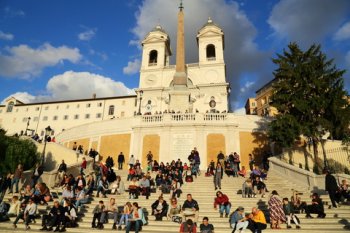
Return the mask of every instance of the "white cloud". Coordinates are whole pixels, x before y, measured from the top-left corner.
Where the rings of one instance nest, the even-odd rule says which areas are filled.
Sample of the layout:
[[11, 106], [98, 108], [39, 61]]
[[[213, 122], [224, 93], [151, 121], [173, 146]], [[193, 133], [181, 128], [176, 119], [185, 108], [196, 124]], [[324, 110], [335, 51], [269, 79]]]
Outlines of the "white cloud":
[[285, 39], [288, 41], [296, 41], [307, 46], [313, 43], [320, 43], [328, 35], [334, 32], [334, 28], [338, 28], [342, 22], [343, 22], [350, 7], [350, 1], [346, 0], [307, 0], [309, 1], [301, 0], [281, 0], [274, 6], [270, 16], [268, 22], [273, 29], [275, 35], [279, 38]]
[[17, 92], [13, 94], [12, 94], [1, 101], [2, 104], [6, 102], [4, 101], [10, 97], [13, 97], [24, 103], [30, 103], [36, 100], [36, 97], [32, 95], [27, 92]]
[[78, 34], [79, 41], [80, 40], [84, 41], [88, 41], [90, 40], [96, 35], [97, 29], [95, 28], [91, 29], [88, 29], [85, 31]]
[[244, 86], [240, 88], [240, 92], [243, 93], [244, 93], [250, 90], [251, 86], [252, 88], [255, 83], [250, 81], [247, 81], [244, 85]]
[[64, 73], [53, 77], [48, 81], [46, 86], [45, 95], [39, 95], [35, 96], [30, 94], [26, 92], [18, 92], [6, 97], [3, 101], [11, 96], [15, 96], [20, 100], [26, 103], [46, 101], [61, 100], [79, 99], [86, 98], [91, 98], [93, 93], [94, 93], [99, 97], [122, 96], [126, 95], [135, 94], [135, 92], [127, 87], [121, 82], [114, 81], [111, 78], [96, 74], [87, 72], [80, 72], [68, 71]]
[[350, 38], [350, 21], [346, 23], [335, 33], [334, 38], [334, 40], [341, 41], [345, 40], [349, 40]]
[[[230, 82], [232, 90], [240, 90], [240, 79], [242, 74], [246, 72], [251, 73], [262, 73], [266, 68], [271, 56], [269, 53], [260, 51], [254, 41], [257, 33], [256, 29], [247, 16], [240, 8], [239, 4], [235, 1], [217, 0], [193, 0], [184, 2], [186, 51], [186, 63], [193, 63], [198, 62], [198, 49], [196, 39], [197, 31], [206, 23], [209, 17], [222, 28], [225, 34], [225, 61], [227, 65], [227, 78]], [[178, 1], [168, 0], [145, 0], [139, 8], [139, 11], [136, 16], [136, 24], [132, 31], [136, 37], [128, 43], [135, 46], [137, 40], [139, 45], [140, 41], [159, 23], [169, 35], [171, 39], [171, 48], [174, 54], [171, 59], [171, 63], [174, 64], [176, 51], [176, 33], [177, 25]], [[231, 98], [234, 100], [238, 99], [239, 91], [232, 93]], [[269, 76], [266, 81], [272, 78]], [[259, 82], [264, 83], [264, 79]]]
[[0, 76], [9, 77], [21, 78], [26, 79], [31, 78], [40, 74], [44, 68], [57, 65], [65, 60], [67, 60], [73, 63], [76, 63], [81, 60], [82, 56], [77, 48], [70, 48], [66, 46], [54, 47], [48, 43], [46, 43], [36, 49], [31, 48], [27, 45], [21, 45], [13, 47], [6, 47], [4, 50], [5, 53], [0, 53]]
[[243, 106], [243, 108], [236, 109], [234, 112], [235, 114], [240, 115], [246, 115], [246, 110]]
[[0, 40], [13, 40], [14, 39], [14, 35], [10, 33], [6, 33], [0, 30]]
[[134, 61], [129, 61], [127, 66], [123, 68], [123, 72], [124, 74], [128, 74], [129, 75], [138, 73], [140, 69], [141, 63], [139, 59], [135, 59]]

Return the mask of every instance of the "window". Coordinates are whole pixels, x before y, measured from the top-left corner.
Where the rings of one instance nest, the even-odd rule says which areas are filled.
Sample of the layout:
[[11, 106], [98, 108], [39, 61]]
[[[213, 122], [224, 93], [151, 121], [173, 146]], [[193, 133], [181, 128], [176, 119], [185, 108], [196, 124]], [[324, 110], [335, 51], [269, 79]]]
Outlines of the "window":
[[59, 105], [58, 106], [57, 104], [56, 109], [59, 109]]
[[0, 109], [0, 113], [2, 113], [2, 109]]
[[20, 110], [17, 108], [16, 111], [17, 112]]
[[252, 107], [255, 107], [255, 102], [252, 102]]
[[101, 102], [97, 104], [98, 107], [102, 107], [102, 103]]
[[43, 118], [43, 121], [47, 121], [48, 119], [47, 115], [46, 117], [45, 115]]
[[156, 50], [152, 50], [149, 55], [149, 66], [156, 66], [157, 64], [157, 60], [158, 52]]
[[85, 119], [89, 119], [90, 118], [90, 114], [85, 114]]
[[80, 106], [80, 104], [77, 104], [77, 108], [81, 107]]
[[43, 109], [48, 110], [49, 108], [49, 106], [47, 106]]
[[9, 103], [7, 107], [7, 112], [12, 112], [14, 106], [14, 102], [12, 101], [10, 102]]
[[88, 102], [86, 105], [87, 108], [90, 108], [91, 106], [90, 102], [89, 104]]
[[36, 122], [39, 120], [39, 117], [34, 117], [33, 121]]
[[110, 105], [109, 108], [108, 115], [114, 115], [114, 105]]
[[53, 119], [55, 122], [58, 118], [58, 116], [54, 116]]
[[79, 119], [79, 115], [77, 113], [75, 116], [74, 114], [74, 119]]
[[125, 106], [126, 101], [124, 99], [122, 102], [123, 107], [124, 106]]
[[215, 46], [213, 44], [209, 44], [206, 49], [206, 56], [208, 61], [215, 61], [216, 59]]
[[26, 117], [24, 117], [22, 121], [25, 122], [27, 122], [28, 118]]
[[66, 109], [69, 109], [69, 105], [66, 105]]
[[50, 136], [54, 136], [55, 132], [54, 130], [51, 130], [50, 134], [52, 135]]
[[102, 114], [101, 113], [97, 113], [96, 116], [96, 118], [101, 118]]
[[27, 113], [29, 109], [29, 108], [27, 106], [26, 111]]
[[68, 115], [64, 115], [64, 120], [68, 120]]
[[35, 111], [39, 111], [40, 109], [40, 107], [36, 107], [35, 110]]
[[42, 136], [44, 136], [44, 131], [42, 130], [40, 134]]
[[124, 117], [125, 116], [125, 112], [123, 110], [121, 113], [121, 117]]

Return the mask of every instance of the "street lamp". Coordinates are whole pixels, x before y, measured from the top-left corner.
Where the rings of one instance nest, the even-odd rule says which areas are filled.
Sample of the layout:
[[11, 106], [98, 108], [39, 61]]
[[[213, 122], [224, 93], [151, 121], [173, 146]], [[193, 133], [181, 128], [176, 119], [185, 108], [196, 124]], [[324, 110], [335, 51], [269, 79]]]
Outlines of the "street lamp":
[[140, 95], [139, 100], [139, 106], [138, 115], [141, 115], [141, 104], [142, 100], [143, 92], [141, 89], [139, 92], [139, 97]]
[[41, 165], [43, 165], [45, 160], [45, 153], [47, 140], [47, 136], [49, 136], [49, 135], [52, 130], [50, 126], [49, 126], [45, 128], [44, 143], [44, 145], [42, 154], [42, 158]]
[[28, 116], [26, 130], [25, 131], [25, 135], [27, 135], [28, 128], [30, 123], [31, 118], [29, 117]]

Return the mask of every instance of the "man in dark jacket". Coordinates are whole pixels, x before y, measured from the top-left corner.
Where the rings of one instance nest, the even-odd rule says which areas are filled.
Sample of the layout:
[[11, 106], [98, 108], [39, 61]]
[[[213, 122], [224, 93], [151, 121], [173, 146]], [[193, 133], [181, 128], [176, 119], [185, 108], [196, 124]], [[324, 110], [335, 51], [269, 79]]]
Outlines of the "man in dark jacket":
[[64, 207], [60, 205], [58, 201], [55, 201], [53, 206], [50, 211], [49, 214], [45, 215], [43, 215], [42, 220], [42, 224], [43, 228], [39, 230], [43, 231], [47, 230], [48, 231], [52, 231], [54, 227], [56, 227], [55, 232], [60, 230], [59, 228], [61, 224], [63, 229], [64, 229], [65, 223], [65, 213], [66, 211]]
[[336, 194], [339, 188], [336, 180], [334, 176], [332, 175], [331, 174], [329, 170], [325, 170], [325, 175], [326, 173], [325, 180], [325, 188], [329, 195], [330, 199], [332, 203], [332, 207], [330, 204], [329, 207], [330, 208], [337, 208], [336, 201]]
[[197, 201], [193, 199], [191, 194], [187, 194], [187, 199], [182, 206], [182, 210], [183, 218], [185, 219], [186, 217], [193, 216], [194, 218], [194, 222], [196, 223], [198, 222], [199, 210], [198, 202]]
[[120, 152], [119, 156], [118, 154], [118, 170], [122, 170], [123, 168], [123, 163], [125, 163], [125, 158], [123, 154], [123, 152]]

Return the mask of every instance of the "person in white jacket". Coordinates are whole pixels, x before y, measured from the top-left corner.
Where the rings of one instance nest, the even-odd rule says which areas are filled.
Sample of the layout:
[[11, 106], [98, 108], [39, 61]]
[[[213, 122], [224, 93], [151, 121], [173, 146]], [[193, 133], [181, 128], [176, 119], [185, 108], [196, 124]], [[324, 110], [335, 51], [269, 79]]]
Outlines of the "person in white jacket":
[[14, 228], [17, 228], [17, 225], [16, 225], [19, 220], [19, 219], [23, 219], [25, 223], [26, 228], [27, 230], [30, 229], [29, 225], [30, 221], [35, 219], [35, 215], [37, 211], [37, 205], [35, 204], [33, 199], [31, 198], [25, 209], [24, 212], [22, 212], [18, 215], [13, 224]]
[[20, 204], [21, 204], [19, 200], [18, 201], [18, 196], [13, 196], [11, 202], [9, 210], [7, 214], [10, 217], [14, 217], [19, 215], [20, 209]]

